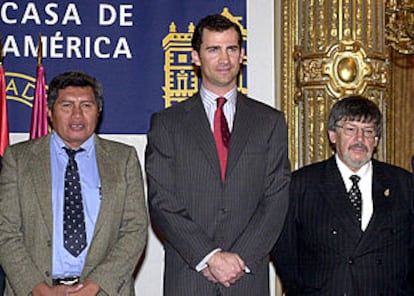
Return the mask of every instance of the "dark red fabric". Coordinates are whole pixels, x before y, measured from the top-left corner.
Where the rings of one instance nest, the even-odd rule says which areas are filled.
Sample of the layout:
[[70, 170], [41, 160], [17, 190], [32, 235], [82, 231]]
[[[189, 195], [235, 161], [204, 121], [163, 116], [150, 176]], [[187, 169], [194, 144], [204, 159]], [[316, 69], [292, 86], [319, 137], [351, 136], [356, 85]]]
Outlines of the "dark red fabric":
[[219, 97], [217, 100], [217, 108], [215, 112], [214, 119], [214, 136], [220, 164], [222, 177], [222, 181], [225, 181], [225, 176], [227, 160], [228, 151], [230, 136], [228, 125], [223, 111], [223, 107], [227, 100], [223, 97]]

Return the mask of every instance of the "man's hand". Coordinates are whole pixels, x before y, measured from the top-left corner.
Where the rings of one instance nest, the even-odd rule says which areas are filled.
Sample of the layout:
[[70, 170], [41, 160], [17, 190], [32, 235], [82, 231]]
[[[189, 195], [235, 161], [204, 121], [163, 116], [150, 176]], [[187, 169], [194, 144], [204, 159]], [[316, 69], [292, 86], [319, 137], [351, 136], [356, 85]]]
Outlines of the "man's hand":
[[210, 267], [207, 267], [202, 270], [203, 275], [210, 281], [214, 283], [217, 283], [218, 281], [212, 274], [209, 268]]
[[82, 285], [70, 286], [59, 285], [51, 287], [46, 284], [46, 283], [42, 282], [35, 286], [32, 291], [32, 295], [35, 296], [65, 296], [69, 294], [70, 293], [74, 293], [82, 288]]
[[75, 291], [71, 291], [66, 295], [73, 296], [94, 296], [98, 294], [100, 290], [100, 287], [95, 283], [91, 280], [87, 280], [80, 286], [82, 286], [81, 288]]
[[209, 259], [208, 264], [209, 271], [213, 277], [219, 282], [226, 287], [230, 287], [230, 285], [235, 283], [243, 276], [245, 268], [245, 264], [238, 254], [227, 252], [220, 252], [222, 251], [216, 253]]

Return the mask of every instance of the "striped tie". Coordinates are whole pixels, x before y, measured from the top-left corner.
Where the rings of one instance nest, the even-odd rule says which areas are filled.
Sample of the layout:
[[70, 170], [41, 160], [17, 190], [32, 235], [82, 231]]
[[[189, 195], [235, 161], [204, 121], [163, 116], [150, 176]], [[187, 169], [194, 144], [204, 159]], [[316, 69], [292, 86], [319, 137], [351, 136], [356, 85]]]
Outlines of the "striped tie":
[[217, 100], [217, 108], [214, 115], [214, 136], [220, 164], [222, 181], [224, 182], [225, 178], [228, 151], [230, 136], [228, 125], [223, 111], [223, 107], [227, 100], [223, 97], [219, 97]]

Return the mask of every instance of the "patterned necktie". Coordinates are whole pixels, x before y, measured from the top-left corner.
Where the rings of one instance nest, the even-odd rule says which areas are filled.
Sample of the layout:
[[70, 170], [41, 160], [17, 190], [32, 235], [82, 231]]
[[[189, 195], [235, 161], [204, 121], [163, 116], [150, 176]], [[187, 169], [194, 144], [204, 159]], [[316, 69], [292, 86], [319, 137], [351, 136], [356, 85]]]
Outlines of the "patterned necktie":
[[226, 118], [223, 111], [223, 107], [227, 100], [223, 97], [219, 97], [217, 100], [217, 108], [214, 115], [214, 137], [216, 142], [216, 146], [218, 154], [221, 170], [221, 174], [222, 180], [224, 183], [226, 169], [228, 149], [229, 146], [230, 134]]
[[85, 150], [83, 149], [73, 150], [63, 147], [69, 157], [68, 163], [66, 168], [64, 190], [64, 212], [63, 227], [64, 245], [65, 249], [75, 257], [77, 257], [87, 246], [85, 226], [85, 222], [83, 206], [79, 173], [77, 163], [75, 159], [75, 154]]
[[360, 177], [356, 175], [352, 175], [350, 178], [353, 184], [349, 192], [349, 199], [354, 208], [356, 216], [359, 222], [361, 222], [362, 201], [362, 197], [361, 192], [359, 188], [358, 183], [360, 179]]

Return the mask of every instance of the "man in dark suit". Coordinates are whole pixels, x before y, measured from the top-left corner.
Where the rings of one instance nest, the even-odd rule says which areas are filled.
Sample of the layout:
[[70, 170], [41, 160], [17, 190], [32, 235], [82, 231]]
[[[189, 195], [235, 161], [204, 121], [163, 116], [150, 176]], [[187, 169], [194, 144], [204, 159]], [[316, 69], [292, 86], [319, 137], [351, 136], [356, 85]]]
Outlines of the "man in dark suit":
[[[268, 267], [269, 253], [281, 230], [288, 206], [288, 185], [290, 178], [290, 167], [287, 155], [287, 130], [283, 114], [270, 107], [249, 98], [237, 91], [236, 84], [243, 58], [242, 37], [239, 26], [220, 15], [211, 15], [201, 20], [195, 30], [192, 41], [192, 59], [201, 72], [202, 82], [201, 91], [186, 101], [153, 115], [146, 152], [146, 168], [148, 184], [150, 212], [154, 224], [164, 239], [165, 259], [164, 295], [189, 296], [238, 295], [257, 295], [264, 296], [269, 294]], [[217, 101], [224, 102], [224, 118], [221, 107], [217, 107]]]
[[52, 133], [42, 138], [9, 146], [3, 156], [3, 167], [0, 178], [0, 262], [6, 273], [6, 295], [102, 295], [135, 295], [133, 273], [146, 242], [147, 218], [142, 176], [135, 148], [100, 138], [95, 132], [103, 103], [102, 85], [94, 78], [84, 73], [71, 71], [56, 76], [49, 85], [48, 96], [48, 114], [53, 127]]
[[293, 174], [290, 189], [290, 206], [284, 229], [272, 253], [275, 258], [276, 268], [287, 295], [387, 295], [409, 295], [408, 288], [407, 274], [413, 265], [411, 258], [413, 250], [413, 209], [414, 187], [412, 174], [402, 169], [371, 158], [380, 140], [382, 121], [379, 109], [372, 101], [360, 96], [352, 96], [339, 101], [333, 106], [328, 119], [329, 140], [335, 148], [336, 154], [327, 160], [301, 168]]

